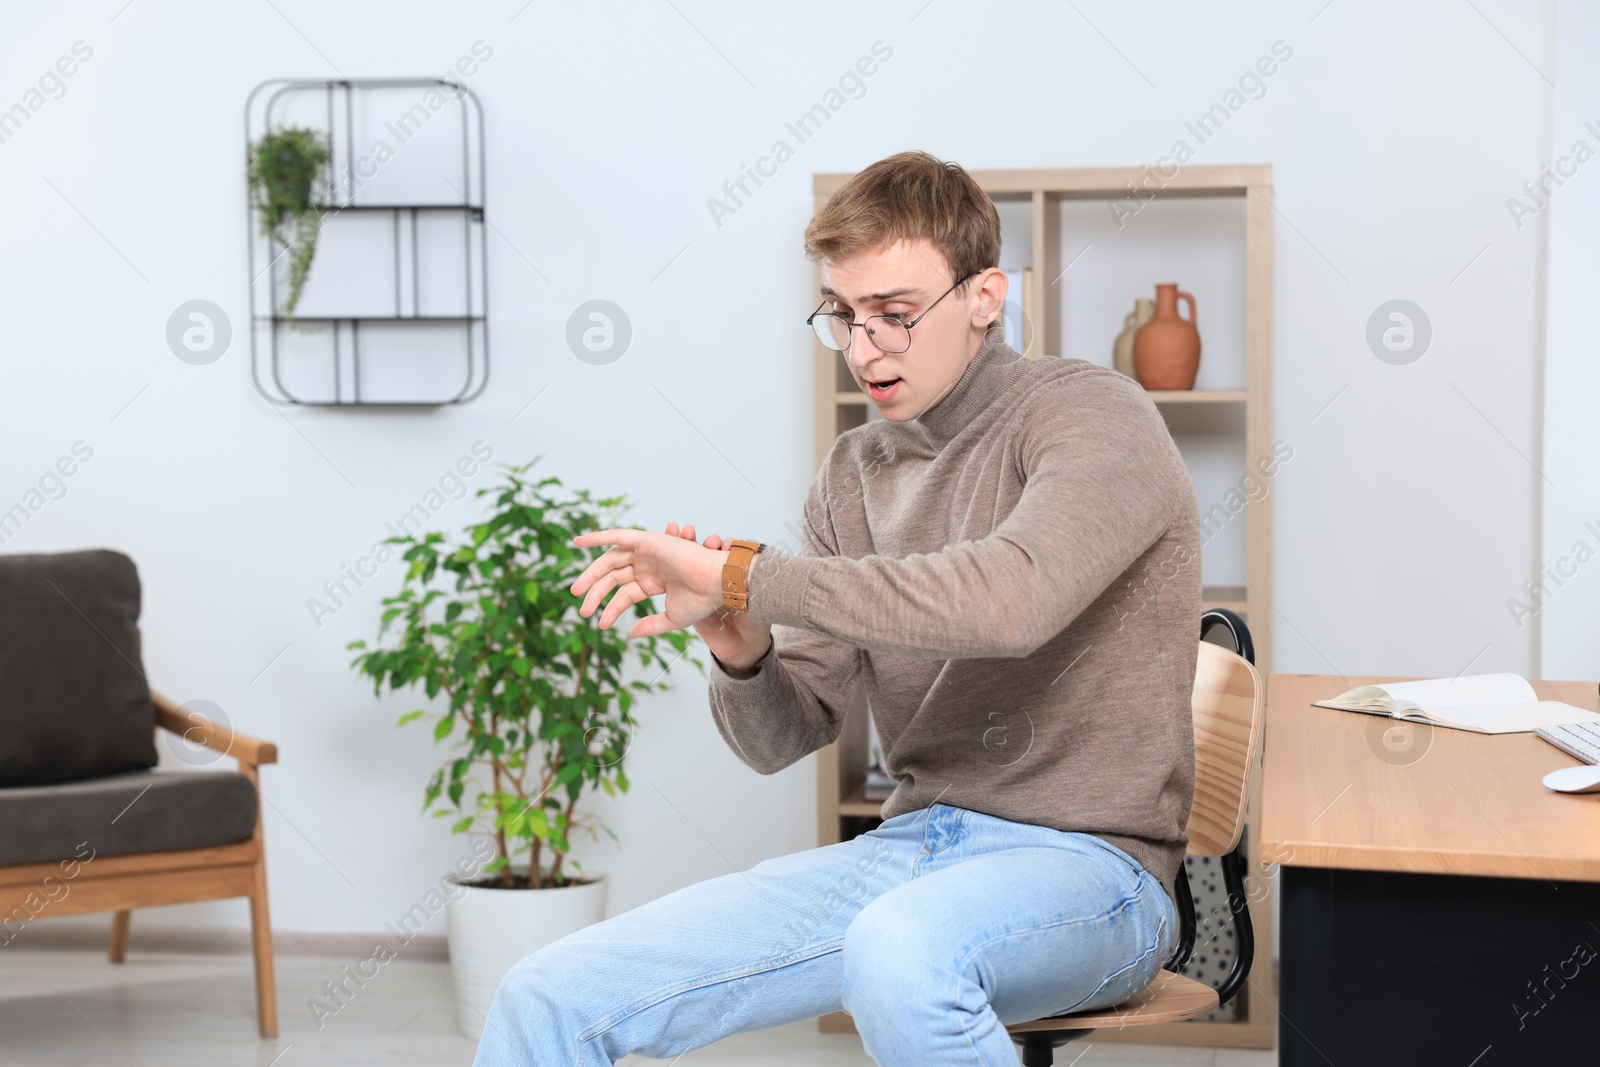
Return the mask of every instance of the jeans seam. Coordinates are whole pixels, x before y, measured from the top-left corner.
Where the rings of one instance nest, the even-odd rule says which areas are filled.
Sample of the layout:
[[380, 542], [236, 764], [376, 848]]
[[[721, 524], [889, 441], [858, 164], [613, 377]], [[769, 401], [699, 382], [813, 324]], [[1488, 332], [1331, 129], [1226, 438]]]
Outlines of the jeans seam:
[[1107, 841], [1095, 834], [1088, 834], [1094, 841], [1096, 845], [1108, 852], [1111, 856], [1127, 866], [1137, 874], [1147, 873], [1146, 868], [1125, 851]]
[[764, 973], [840, 950], [843, 944], [843, 936], [822, 943], [791, 951], [785, 955], [761, 960], [753, 964], [744, 964], [707, 975], [697, 976], [651, 992], [585, 1028], [578, 1036], [580, 1047], [637, 1013], [682, 993], [757, 974]]
[[1134, 960], [1106, 977], [1090, 992], [1073, 1005], [1047, 1017], [1052, 1018], [1071, 1013], [1079, 1009], [1081, 1005], [1091, 1000], [1116, 979], [1139, 966], [1152, 955], [1163, 948], [1163, 936], [1166, 920], [1163, 914], [1158, 921], [1158, 928], [1154, 942], [1143, 950]]
[[[957, 972], [964, 974], [972, 958], [982, 949], [997, 942], [1025, 934], [1068, 926], [1086, 925], [1090, 923], [1102, 923], [1110, 920], [1138, 899], [1137, 894], [1125, 897], [1099, 915], [1062, 920], [1032, 926], [1025, 929], [1009, 931], [986, 939], [973, 946], [962, 958]], [[1105, 985], [1108, 978], [1079, 1003], [1083, 1002]], [[968, 1034], [969, 1045], [972, 1040]]]
[[[920, 849], [913, 859], [909, 877], [913, 879], [918, 877], [924, 861], [942, 851], [950, 844], [949, 840], [936, 849], [930, 847], [930, 837], [933, 826], [936, 807], [941, 806], [937, 801], [922, 809], [924, 816], [923, 822], [924, 832]], [[960, 812], [966, 809], [953, 809]], [[964, 816], [957, 815], [958, 820]]]
[[960, 968], [963, 972], [973, 956], [982, 949], [996, 942], [1019, 936], [1062, 927], [1104, 922], [1126, 910], [1128, 906], [1139, 899], [1137, 892], [1132, 896], [1124, 897], [1104, 912], [1093, 916], [1084, 916], [1047, 922], [994, 935], [974, 945], [961, 959]]
[[949, 809], [951, 813], [944, 832], [944, 841], [936, 848], [928, 849], [928, 835], [931, 830], [933, 823], [932, 817], [928, 820], [928, 824], [925, 828], [923, 846], [929, 856], [936, 855], [947, 850], [957, 842], [962, 827], [966, 819], [969, 809], [960, 808], [952, 805], [942, 805]]
[[924, 832], [921, 845], [921, 854], [931, 854], [930, 843], [930, 836], [933, 824], [934, 808], [936, 804], [928, 806], [925, 810], [925, 816], [923, 820], [923, 826]]

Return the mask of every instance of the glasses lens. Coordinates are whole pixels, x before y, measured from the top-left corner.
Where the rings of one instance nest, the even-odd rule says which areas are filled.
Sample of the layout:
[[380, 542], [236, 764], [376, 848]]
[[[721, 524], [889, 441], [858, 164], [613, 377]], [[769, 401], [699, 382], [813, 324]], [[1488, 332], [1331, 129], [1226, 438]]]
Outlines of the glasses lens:
[[909, 346], [909, 330], [898, 318], [887, 316], [872, 316], [866, 321], [865, 328], [875, 346], [884, 352], [894, 354], [905, 352]]
[[812, 321], [815, 332], [820, 341], [829, 348], [836, 351], [843, 351], [848, 347], [850, 328], [838, 315], [830, 314], [818, 314]]

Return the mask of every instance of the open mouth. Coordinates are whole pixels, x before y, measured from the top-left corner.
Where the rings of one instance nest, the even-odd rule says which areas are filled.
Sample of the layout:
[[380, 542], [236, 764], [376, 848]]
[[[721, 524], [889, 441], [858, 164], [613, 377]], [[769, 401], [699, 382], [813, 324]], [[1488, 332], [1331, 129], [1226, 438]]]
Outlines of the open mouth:
[[869, 396], [876, 401], [887, 400], [896, 392], [902, 381], [899, 377], [880, 381], [868, 381]]

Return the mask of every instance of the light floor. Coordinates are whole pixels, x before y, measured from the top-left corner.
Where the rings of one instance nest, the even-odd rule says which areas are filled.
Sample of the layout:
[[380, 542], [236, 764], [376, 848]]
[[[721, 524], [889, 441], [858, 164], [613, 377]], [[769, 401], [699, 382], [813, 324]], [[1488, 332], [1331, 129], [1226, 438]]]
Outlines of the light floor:
[[[281, 1038], [263, 1041], [256, 1035], [252, 975], [248, 955], [140, 951], [135, 937], [124, 964], [108, 964], [103, 949], [26, 947], [25, 938], [0, 949], [0, 1067], [320, 1067], [360, 1067], [366, 1065], [469, 1066], [476, 1044], [458, 1035], [446, 962], [396, 958], [319, 1030], [305, 1002], [350, 959], [280, 955], [277, 963]], [[666, 1062], [630, 1055], [621, 1064], [734, 1065], [741, 1067], [873, 1066], [855, 1035], [820, 1034], [812, 1021], [734, 1036]], [[1274, 1053], [1084, 1044], [1057, 1051], [1060, 1067], [1093, 1067], [1097, 1064], [1268, 1067], [1277, 1062]]]

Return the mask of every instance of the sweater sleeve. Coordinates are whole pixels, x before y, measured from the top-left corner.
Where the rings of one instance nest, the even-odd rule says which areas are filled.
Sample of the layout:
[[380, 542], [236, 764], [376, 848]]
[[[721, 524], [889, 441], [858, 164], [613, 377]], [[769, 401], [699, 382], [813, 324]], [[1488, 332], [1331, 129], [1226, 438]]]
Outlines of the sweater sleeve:
[[[748, 583], [750, 617], [771, 623], [798, 626], [870, 651], [953, 658], [1024, 657], [1065, 628], [1162, 535], [1178, 514], [1178, 492], [1193, 492], [1180, 456], [1155, 405], [1131, 379], [1094, 374], [1057, 379], [1035, 393], [1017, 413], [1025, 485], [1012, 511], [988, 536], [898, 558], [879, 555], [821, 558], [766, 549], [756, 555]], [[1167, 565], [1200, 565], [1198, 556]], [[996, 451], [988, 462], [1010, 462]]]
[[[714, 722], [727, 744], [744, 763], [763, 774], [773, 774], [834, 741], [840, 733], [862, 665], [860, 649], [834, 637], [781, 623], [772, 627], [772, 643], [751, 677], [737, 678], [728, 673], [714, 655], [709, 684], [709, 700]], [[823, 474], [820, 470], [807, 493], [801, 551], [792, 559], [828, 559], [838, 551], [823, 493]]]

